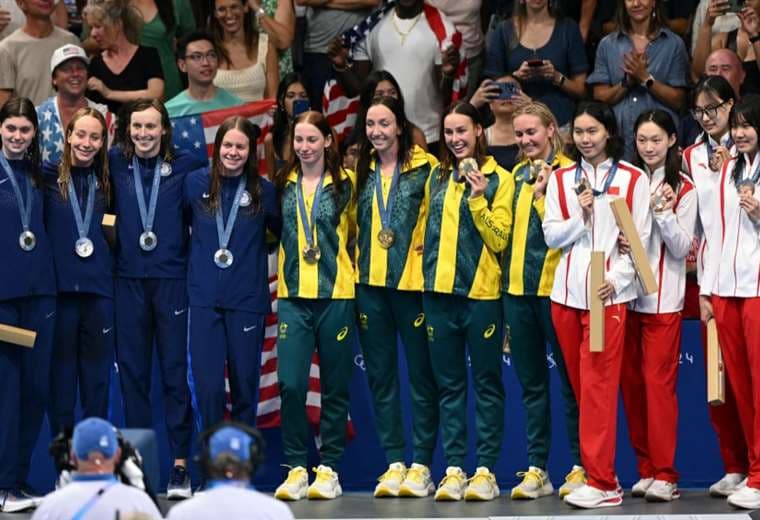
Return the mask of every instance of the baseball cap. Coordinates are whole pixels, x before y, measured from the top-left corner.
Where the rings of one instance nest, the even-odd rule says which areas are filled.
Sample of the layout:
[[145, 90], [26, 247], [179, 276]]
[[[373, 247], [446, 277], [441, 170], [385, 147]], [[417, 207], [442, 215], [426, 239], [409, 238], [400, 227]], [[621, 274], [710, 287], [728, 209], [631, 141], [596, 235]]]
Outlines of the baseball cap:
[[116, 431], [113, 425], [107, 421], [96, 417], [92, 417], [84, 420], [77, 424], [73, 431], [72, 446], [72, 450], [78, 459], [87, 459], [91, 452], [99, 452], [107, 458], [111, 458], [115, 453], [118, 446]]
[[209, 454], [212, 461], [223, 453], [227, 453], [236, 457], [241, 461], [250, 461], [250, 450], [253, 440], [250, 435], [237, 428], [230, 426], [226, 426], [215, 432], [209, 439]]
[[56, 49], [52, 55], [50, 65], [51, 75], [55, 68], [62, 64], [62, 63], [71, 59], [79, 59], [87, 65], [89, 64], [89, 60], [83, 48], [77, 45], [71, 44], [67, 44]]

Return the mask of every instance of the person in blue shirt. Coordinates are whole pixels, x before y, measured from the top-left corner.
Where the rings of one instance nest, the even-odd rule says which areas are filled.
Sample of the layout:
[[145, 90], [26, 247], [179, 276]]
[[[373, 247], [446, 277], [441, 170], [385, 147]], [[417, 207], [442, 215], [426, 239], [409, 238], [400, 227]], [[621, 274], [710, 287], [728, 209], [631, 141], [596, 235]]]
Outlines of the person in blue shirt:
[[39, 146], [37, 134], [38, 122], [33, 103], [27, 98], [12, 98], [0, 108], [0, 140], [2, 147], [0, 154], [0, 250], [2, 254], [0, 265], [0, 324], [30, 329], [38, 334], [32, 349], [0, 341], [0, 379], [2, 386], [0, 393], [0, 432], [0, 511], [4, 513], [14, 512], [34, 507], [36, 500], [25, 490], [31, 457], [48, 403], [52, 345], [56, 308], [56, 287], [51, 248], [44, 226], [43, 196]]
[[116, 247], [117, 255], [115, 289], [117, 344], [116, 352], [123, 396], [126, 427], [152, 428], [152, 408], [150, 400], [152, 354], [155, 341], [163, 386], [163, 397], [170, 447], [175, 460], [167, 491], [168, 498], [188, 498], [191, 494], [190, 481], [185, 462], [189, 454], [192, 429], [189, 387], [187, 383], [187, 321], [188, 302], [186, 280], [189, 238], [189, 228], [183, 204], [184, 181], [188, 173], [205, 165], [202, 161], [184, 152], [174, 151], [171, 145], [171, 126], [166, 108], [158, 100], [144, 99], [127, 105], [120, 118], [119, 143], [109, 151], [109, 166], [116, 216]]
[[188, 274], [188, 289], [191, 313], [189, 339], [190, 362], [202, 427], [208, 428], [222, 421], [225, 404], [225, 360], [228, 368], [234, 420], [250, 425], [255, 425], [260, 354], [264, 337], [265, 317], [271, 310], [271, 298], [268, 279], [267, 231], [279, 239], [281, 224], [279, 205], [273, 184], [259, 175], [257, 166], [256, 141], [260, 129], [244, 117], [234, 116], [224, 121], [217, 132], [211, 169], [198, 169], [188, 175], [185, 182], [185, 200], [191, 214], [192, 233]]
[[77, 111], [69, 122], [64, 135], [64, 148], [60, 163], [46, 161], [43, 166], [45, 189], [45, 223], [52, 247], [58, 293], [53, 355], [49, 417], [52, 436], [75, 426], [74, 413], [78, 388], [84, 416], [107, 417], [110, 375], [114, 349], [113, 260], [101, 223], [110, 203], [110, 182], [108, 178], [107, 147], [107, 129], [104, 117], [97, 109], [86, 107]]

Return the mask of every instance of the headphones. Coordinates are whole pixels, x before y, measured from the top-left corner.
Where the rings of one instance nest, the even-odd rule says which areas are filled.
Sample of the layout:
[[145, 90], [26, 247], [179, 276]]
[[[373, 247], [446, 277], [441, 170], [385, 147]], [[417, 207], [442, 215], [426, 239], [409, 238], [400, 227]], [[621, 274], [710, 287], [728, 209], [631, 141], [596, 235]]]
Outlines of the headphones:
[[265, 441], [261, 433], [257, 429], [240, 422], [234, 421], [224, 421], [202, 432], [199, 436], [199, 441], [201, 444], [201, 451], [196, 460], [199, 464], [201, 469], [206, 476], [210, 475], [213, 462], [210, 455], [209, 442], [211, 437], [223, 428], [230, 427], [241, 431], [251, 438], [249, 457], [247, 463], [251, 465], [251, 475], [252, 477], [256, 470], [264, 462], [265, 458], [264, 454], [266, 446]]

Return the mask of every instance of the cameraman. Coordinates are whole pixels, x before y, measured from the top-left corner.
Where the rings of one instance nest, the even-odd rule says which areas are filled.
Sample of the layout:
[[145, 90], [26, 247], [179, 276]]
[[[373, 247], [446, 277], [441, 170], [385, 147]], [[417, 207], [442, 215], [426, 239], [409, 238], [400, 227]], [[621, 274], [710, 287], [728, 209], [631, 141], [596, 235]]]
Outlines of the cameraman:
[[243, 425], [232, 423], [223, 423], [200, 437], [205, 444], [201, 457], [201, 465], [209, 484], [207, 491], [177, 505], [170, 510], [167, 520], [184, 520], [218, 518], [229, 520], [243, 519], [270, 520], [295, 519], [287, 505], [255, 490], [250, 483], [251, 479], [263, 457], [263, 440], [258, 431]]
[[46, 496], [33, 516], [33, 520], [81, 520], [107, 518], [114, 518], [116, 513], [141, 512], [160, 520], [162, 515], [148, 495], [137, 488], [120, 483], [115, 476], [116, 468], [122, 454], [119, 447], [115, 428], [108, 422], [99, 418], [88, 418], [79, 423], [74, 429], [71, 448], [71, 455], [76, 469], [69, 484]]

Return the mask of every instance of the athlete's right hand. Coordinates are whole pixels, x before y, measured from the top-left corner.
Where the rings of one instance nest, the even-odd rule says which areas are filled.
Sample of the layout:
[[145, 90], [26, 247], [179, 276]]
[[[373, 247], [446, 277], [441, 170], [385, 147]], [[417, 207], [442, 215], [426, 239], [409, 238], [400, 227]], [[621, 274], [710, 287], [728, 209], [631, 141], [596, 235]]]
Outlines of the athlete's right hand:
[[594, 198], [592, 189], [589, 187], [578, 195], [578, 200], [581, 207], [583, 211], [584, 216], [584, 220], [588, 220], [592, 216], [593, 212], [593, 206]]
[[714, 317], [713, 308], [710, 296], [700, 295], [699, 297], [700, 319], [703, 323], [707, 323], [708, 321]]

